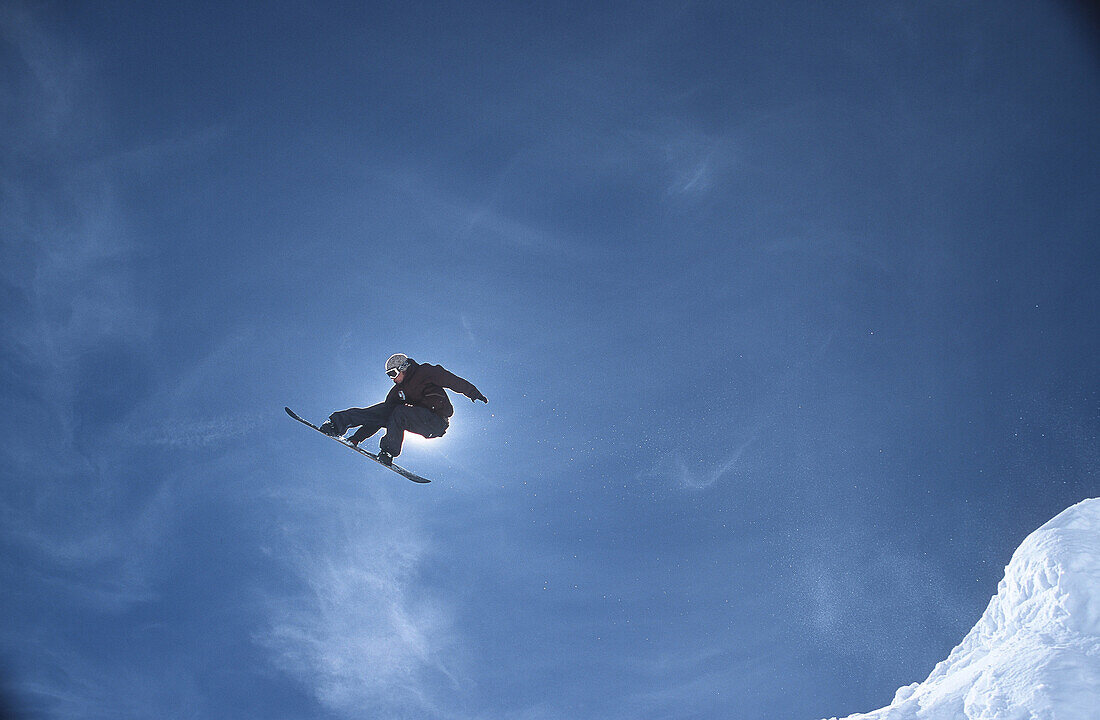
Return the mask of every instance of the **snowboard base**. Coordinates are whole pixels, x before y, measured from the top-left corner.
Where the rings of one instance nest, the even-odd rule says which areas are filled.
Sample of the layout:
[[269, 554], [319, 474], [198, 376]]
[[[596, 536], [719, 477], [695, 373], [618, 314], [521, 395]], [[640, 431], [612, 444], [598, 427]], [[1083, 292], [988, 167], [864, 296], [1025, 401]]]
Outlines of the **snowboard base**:
[[298, 415], [288, 407], [283, 408], [290, 417], [364, 456], [366, 456], [380, 465], [389, 469], [413, 482], [420, 483], [429, 483], [429, 480], [414, 473], [395, 464], [386, 465], [380, 461], [377, 455], [361, 448], [353, 444], [342, 438], [329, 435], [321, 431], [319, 427], [304, 419]]

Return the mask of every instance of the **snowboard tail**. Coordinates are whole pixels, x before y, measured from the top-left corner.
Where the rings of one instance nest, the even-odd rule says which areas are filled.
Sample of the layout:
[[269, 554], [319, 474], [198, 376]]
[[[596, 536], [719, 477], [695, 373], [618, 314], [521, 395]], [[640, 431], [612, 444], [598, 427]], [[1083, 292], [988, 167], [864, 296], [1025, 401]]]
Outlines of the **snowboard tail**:
[[386, 464], [381, 462], [377, 455], [354, 445], [342, 438], [328, 435], [321, 431], [319, 427], [304, 419], [298, 415], [288, 407], [283, 408], [290, 417], [347, 447], [389, 469], [413, 482], [420, 483], [428, 483], [431, 481], [395, 464]]

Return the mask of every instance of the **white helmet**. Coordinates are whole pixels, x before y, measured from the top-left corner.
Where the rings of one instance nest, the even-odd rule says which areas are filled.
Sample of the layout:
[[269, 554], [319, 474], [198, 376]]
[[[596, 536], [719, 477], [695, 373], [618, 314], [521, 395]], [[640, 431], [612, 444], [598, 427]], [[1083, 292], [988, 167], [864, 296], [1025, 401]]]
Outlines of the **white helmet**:
[[387, 361], [385, 366], [387, 375], [394, 377], [398, 374], [407, 370], [410, 365], [410, 360], [406, 355], [398, 353], [391, 356]]

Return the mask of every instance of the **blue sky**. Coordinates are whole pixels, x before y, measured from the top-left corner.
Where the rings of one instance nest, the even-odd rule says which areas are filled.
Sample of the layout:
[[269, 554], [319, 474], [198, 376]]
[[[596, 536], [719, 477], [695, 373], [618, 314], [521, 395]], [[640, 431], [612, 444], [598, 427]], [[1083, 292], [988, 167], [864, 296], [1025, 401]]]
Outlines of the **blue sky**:
[[[546, 3], [232, 3], [145, 4], [4, 2], [0, 7], [0, 152], [2, 484], [0, 675], [8, 705], [29, 718], [90, 718], [822, 718], [884, 706], [898, 687], [924, 678], [981, 615], [1015, 546], [1065, 506], [1096, 494], [1100, 188], [1100, 68], [1095, 23], [1068, 3]], [[442, 365], [477, 384], [491, 403], [474, 406], [456, 396], [457, 415], [445, 439], [409, 443], [400, 462], [435, 481], [417, 487], [289, 421], [284, 404], [318, 422], [333, 410], [379, 402], [389, 386], [382, 364], [393, 351]]]

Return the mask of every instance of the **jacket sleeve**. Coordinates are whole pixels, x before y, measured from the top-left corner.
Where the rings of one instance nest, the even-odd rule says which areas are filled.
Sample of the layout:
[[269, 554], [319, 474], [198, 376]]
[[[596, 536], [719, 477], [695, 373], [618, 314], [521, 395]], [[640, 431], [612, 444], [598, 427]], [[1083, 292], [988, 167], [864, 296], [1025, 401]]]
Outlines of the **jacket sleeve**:
[[479, 390], [470, 382], [452, 373], [441, 366], [437, 365], [433, 367], [433, 378], [439, 386], [456, 391], [473, 400], [483, 397]]

